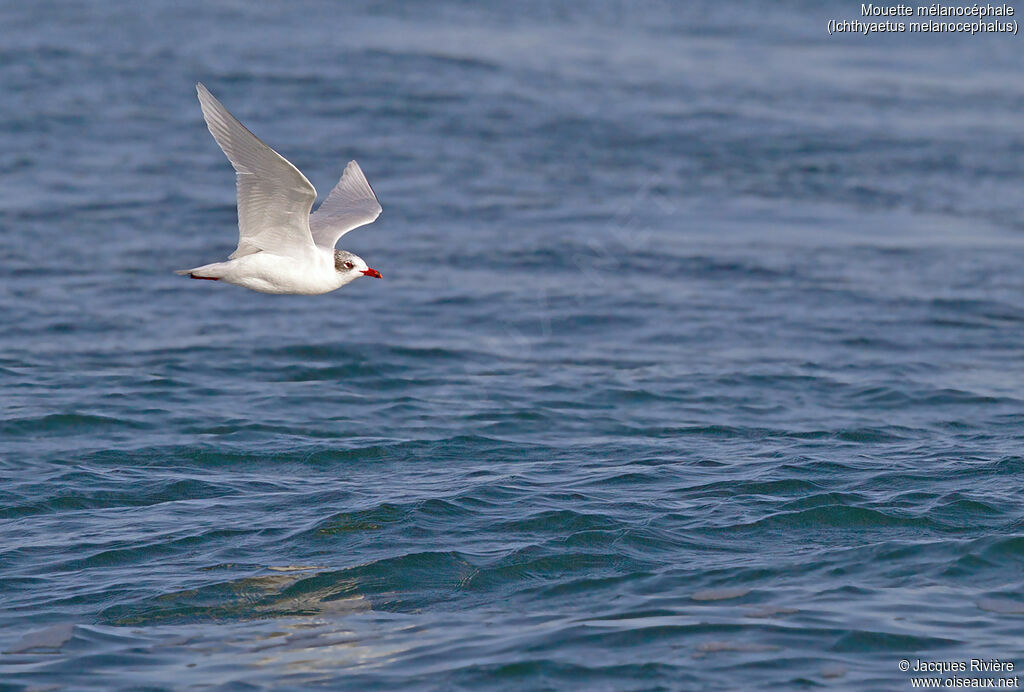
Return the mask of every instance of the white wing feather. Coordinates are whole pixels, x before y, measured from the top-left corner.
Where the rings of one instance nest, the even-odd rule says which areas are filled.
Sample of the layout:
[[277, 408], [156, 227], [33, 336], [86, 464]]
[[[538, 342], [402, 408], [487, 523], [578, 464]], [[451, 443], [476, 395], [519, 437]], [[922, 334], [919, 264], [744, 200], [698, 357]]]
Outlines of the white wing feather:
[[245, 128], [200, 82], [197, 90], [204, 117], [211, 133], [226, 155], [237, 173], [237, 187], [239, 230], [239, 243], [231, 259], [261, 251], [299, 258], [307, 258], [316, 250], [309, 226], [309, 214], [316, 195], [315, 189], [299, 170]]
[[335, 246], [339, 238], [355, 228], [371, 223], [378, 217], [382, 209], [374, 193], [357, 162], [353, 160], [348, 163], [341, 178], [328, 197], [309, 218], [309, 225], [316, 245], [329, 249]]

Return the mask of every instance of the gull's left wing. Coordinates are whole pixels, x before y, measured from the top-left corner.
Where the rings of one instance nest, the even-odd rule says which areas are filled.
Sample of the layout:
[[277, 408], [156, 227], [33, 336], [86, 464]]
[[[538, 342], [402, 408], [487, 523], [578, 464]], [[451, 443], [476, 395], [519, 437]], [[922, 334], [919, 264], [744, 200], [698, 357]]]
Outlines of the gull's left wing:
[[202, 83], [197, 83], [197, 93], [208, 128], [237, 172], [237, 200], [239, 227], [239, 243], [231, 259], [261, 251], [305, 259], [316, 253], [309, 225], [309, 214], [316, 195], [315, 188], [296, 167], [256, 137], [211, 94]]

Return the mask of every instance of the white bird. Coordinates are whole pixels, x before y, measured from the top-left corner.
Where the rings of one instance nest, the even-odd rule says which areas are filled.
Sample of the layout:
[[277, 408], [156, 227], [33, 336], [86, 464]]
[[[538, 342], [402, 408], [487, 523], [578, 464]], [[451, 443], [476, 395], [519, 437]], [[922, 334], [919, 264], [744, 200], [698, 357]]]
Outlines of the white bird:
[[250, 132], [202, 84], [197, 83], [198, 96], [208, 128], [236, 171], [239, 243], [228, 260], [176, 272], [196, 279], [219, 280], [263, 293], [316, 295], [333, 291], [364, 275], [380, 279], [382, 275], [353, 253], [334, 249], [338, 239], [353, 229], [373, 222], [383, 210], [356, 161], [349, 161], [340, 180], [315, 213], [310, 213], [317, 194], [315, 188], [297, 168]]

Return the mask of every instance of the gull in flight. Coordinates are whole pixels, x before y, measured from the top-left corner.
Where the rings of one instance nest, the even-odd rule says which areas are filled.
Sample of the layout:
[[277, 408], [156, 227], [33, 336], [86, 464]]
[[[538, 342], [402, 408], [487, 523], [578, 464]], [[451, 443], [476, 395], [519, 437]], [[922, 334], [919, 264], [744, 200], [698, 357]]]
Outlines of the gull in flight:
[[380, 273], [355, 254], [334, 248], [337, 240], [350, 231], [374, 221], [381, 212], [381, 206], [356, 161], [349, 161], [340, 180], [323, 203], [311, 214], [312, 205], [317, 195], [315, 188], [297, 168], [250, 132], [202, 84], [197, 83], [198, 96], [208, 128], [236, 171], [239, 243], [228, 260], [176, 272], [197, 279], [222, 281], [263, 293], [316, 295], [330, 292], [363, 276], [382, 278]]

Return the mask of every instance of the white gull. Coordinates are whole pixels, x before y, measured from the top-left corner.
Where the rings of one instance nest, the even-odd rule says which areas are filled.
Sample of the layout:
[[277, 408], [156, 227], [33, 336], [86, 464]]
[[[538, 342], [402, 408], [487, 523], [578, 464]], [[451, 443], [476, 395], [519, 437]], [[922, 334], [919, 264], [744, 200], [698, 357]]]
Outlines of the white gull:
[[225, 262], [217, 262], [178, 272], [194, 279], [219, 280], [263, 293], [316, 295], [333, 291], [362, 276], [381, 278], [381, 274], [355, 254], [334, 248], [337, 240], [350, 231], [374, 221], [381, 212], [381, 206], [356, 161], [349, 161], [340, 180], [315, 213], [310, 213], [317, 194], [315, 188], [297, 168], [251, 133], [200, 82], [197, 86], [198, 97], [208, 128], [236, 171], [239, 238], [238, 247]]

